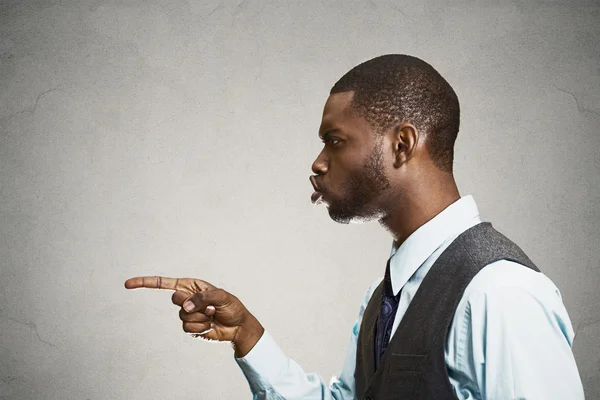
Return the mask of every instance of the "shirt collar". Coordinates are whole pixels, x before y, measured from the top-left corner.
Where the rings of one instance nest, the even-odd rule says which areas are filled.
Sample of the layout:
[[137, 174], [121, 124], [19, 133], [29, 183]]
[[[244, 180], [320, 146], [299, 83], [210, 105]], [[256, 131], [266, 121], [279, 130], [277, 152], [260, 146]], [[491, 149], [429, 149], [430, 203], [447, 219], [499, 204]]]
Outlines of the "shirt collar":
[[421, 226], [406, 239], [399, 247], [393, 242], [390, 258], [390, 270], [393, 294], [397, 295], [404, 285], [421, 265], [447, 240], [461, 233], [473, 225], [473, 219], [479, 219], [479, 212], [476, 204], [472, 196], [468, 195], [461, 198], [450, 205], [432, 219]]

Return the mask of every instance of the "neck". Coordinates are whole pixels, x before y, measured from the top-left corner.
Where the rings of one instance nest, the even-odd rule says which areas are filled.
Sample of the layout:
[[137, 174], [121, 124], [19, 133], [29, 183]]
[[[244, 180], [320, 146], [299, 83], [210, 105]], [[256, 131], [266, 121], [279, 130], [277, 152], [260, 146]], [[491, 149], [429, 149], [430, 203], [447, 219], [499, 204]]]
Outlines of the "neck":
[[409, 188], [403, 190], [401, 195], [395, 198], [390, 210], [379, 222], [391, 235], [399, 247], [408, 237], [420, 227], [432, 219], [451, 204], [461, 198], [452, 173], [441, 172], [433, 174], [429, 172], [417, 177]]

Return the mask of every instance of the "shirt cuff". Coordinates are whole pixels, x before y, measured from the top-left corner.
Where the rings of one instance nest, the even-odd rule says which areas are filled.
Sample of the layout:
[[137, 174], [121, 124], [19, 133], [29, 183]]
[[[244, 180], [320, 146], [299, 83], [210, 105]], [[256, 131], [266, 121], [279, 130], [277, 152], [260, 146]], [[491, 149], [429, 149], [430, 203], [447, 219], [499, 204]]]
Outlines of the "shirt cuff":
[[288, 358], [283, 352], [269, 333], [265, 330], [262, 336], [252, 349], [243, 357], [239, 358], [234, 354], [235, 360], [242, 370], [252, 388], [266, 390], [272, 388], [276, 380], [286, 368], [288, 362]]

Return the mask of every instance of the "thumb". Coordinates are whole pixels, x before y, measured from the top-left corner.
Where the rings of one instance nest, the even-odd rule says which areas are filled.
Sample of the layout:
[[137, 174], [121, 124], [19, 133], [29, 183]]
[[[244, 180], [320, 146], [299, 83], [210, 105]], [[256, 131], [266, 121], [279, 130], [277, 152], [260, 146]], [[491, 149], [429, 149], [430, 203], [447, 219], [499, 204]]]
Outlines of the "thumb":
[[189, 297], [183, 304], [184, 310], [189, 313], [194, 312], [201, 312], [206, 313], [207, 309], [207, 306], [214, 306], [208, 309], [212, 309], [212, 314], [206, 314], [211, 315], [215, 313], [215, 307], [227, 303], [229, 295], [230, 294], [222, 289], [215, 289], [213, 290], [204, 291], [196, 293]]

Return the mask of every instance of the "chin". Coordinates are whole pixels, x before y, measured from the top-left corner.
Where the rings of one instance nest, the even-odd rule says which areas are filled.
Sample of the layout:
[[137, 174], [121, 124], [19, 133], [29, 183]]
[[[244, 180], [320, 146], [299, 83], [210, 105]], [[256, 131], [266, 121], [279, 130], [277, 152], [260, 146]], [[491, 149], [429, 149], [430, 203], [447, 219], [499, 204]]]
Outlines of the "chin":
[[364, 213], [352, 212], [348, 210], [337, 210], [328, 205], [328, 210], [330, 218], [336, 222], [343, 224], [365, 224], [383, 218], [383, 212], [374, 212]]

